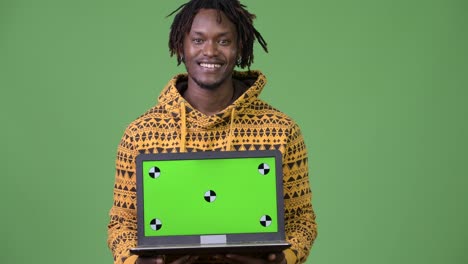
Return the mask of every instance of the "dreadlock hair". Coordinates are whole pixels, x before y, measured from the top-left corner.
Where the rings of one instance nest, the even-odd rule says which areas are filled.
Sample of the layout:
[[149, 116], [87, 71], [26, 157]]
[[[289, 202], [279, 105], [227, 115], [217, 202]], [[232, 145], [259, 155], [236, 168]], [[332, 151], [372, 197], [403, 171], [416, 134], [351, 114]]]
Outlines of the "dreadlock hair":
[[[169, 41], [170, 56], [177, 55], [178, 66], [183, 60], [182, 53], [185, 34], [190, 32], [194, 18], [200, 9], [214, 9], [224, 13], [229, 20], [236, 26], [237, 32], [237, 42], [240, 53], [239, 59], [236, 65], [241, 68], [249, 67], [253, 62], [254, 57], [253, 52], [253, 45], [256, 38], [265, 52], [268, 52], [267, 43], [253, 25], [253, 21], [257, 16], [248, 12], [245, 5], [241, 4], [239, 0], [191, 0], [182, 5], [167, 16], [168, 17], [178, 12], [171, 26]], [[221, 18], [221, 13], [219, 13], [219, 21]]]

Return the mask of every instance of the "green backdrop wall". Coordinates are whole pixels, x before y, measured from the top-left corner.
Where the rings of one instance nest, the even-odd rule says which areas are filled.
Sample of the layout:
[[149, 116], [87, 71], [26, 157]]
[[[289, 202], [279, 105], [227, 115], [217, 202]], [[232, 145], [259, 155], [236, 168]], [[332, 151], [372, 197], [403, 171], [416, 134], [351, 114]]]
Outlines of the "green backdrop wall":
[[[311, 181], [320, 233], [307, 263], [468, 263], [467, 129], [468, 45], [468, 3], [462, 0], [354, 0], [292, 0], [288, 1], [244, 0], [250, 10], [258, 15], [256, 25], [269, 43], [270, 53], [265, 55], [257, 45], [254, 69], [262, 69], [270, 81], [262, 97], [293, 117], [302, 128], [311, 157]], [[0, 263], [111, 263], [111, 256], [106, 246], [106, 228], [112, 197], [116, 148], [126, 125], [156, 102], [157, 95], [172, 75], [184, 70], [168, 55], [167, 36], [171, 20], [164, 17], [184, 1], [62, 0], [0, 0], [0, 60], [1, 172]]]

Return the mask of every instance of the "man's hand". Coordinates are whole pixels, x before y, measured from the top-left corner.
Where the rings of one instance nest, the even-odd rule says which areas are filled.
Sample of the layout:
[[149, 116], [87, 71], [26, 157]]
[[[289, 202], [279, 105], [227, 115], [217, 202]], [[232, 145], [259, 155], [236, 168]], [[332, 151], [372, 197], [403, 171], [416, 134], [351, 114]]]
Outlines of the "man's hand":
[[249, 263], [250, 264], [286, 264], [286, 260], [285, 256], [283, 252], [279, 253], [269, 253], [266, 259], [262, 258], [256, 258], [248, 256], [229, 254], [220, 257], [222, 257], [222, 258], [230, 263], [235, 264]]
[[[162, 256], [157, 256], [155, 257], [139, 257], [136, 262], [136, 264], [165, 264], [165, 258]], [[190, 264], [194, 262], [198, 259], [198, 256], [187, 256], [189, 255], [181, 257], [175, 260], [171, 263], [169, 264]]]

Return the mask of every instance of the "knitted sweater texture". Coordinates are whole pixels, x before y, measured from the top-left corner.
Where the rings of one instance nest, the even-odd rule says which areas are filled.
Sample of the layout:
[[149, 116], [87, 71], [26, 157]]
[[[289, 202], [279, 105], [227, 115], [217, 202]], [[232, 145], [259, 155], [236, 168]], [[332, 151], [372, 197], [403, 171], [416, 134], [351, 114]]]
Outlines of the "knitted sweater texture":
[[[128, 249], [137, 245], [136, 210], [136, 194], [135, 157], [141, 153], [190, 152], [209, 151], [240, 151], [277, 149], [282, 153], [283, 163], [283, 176], [286, 238], [293, 246], [285, 252], [288, 263], [301, 263], [305, 261], [316, 236], [316, 224], [311, 202], [312, 195], [309, 184], [307, 151], [298, 125], [286, 115], [258, 98], [266, 83], [266, 77], [259, 71], [235, 72], [232, 77], [243, 82], [248, 87], [234, 102], [216, 115], [207, 116], [192, 107], [181, 95], [180, 89], [187, 80], [187, 74], [176, 75], [161, 92], [157, 104], [130, 124], [127, 128], [118, 146], [114, 191], [114, 202], [110, 212], [110, 222], [108, 226], [108, 245], [114, 255], [114, 264], [134, 263], [137, 256], [131, 256]], [[217, 263], [216, 261], [201, 257], [198, 263]]]

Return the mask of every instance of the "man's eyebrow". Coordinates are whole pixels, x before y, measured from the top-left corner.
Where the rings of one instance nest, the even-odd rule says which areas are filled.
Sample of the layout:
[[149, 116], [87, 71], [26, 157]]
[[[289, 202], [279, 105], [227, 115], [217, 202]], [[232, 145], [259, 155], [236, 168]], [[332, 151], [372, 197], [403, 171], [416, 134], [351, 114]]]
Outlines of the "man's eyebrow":
[[[205, 33], [200, 31], [191, 31], [190, 34], [199, 35], [205, 35]], [[230, 32], [226, 31], [227, 32], [222, 32], [217, 34], [217, 36], [226, 36], [231, 34]]]

